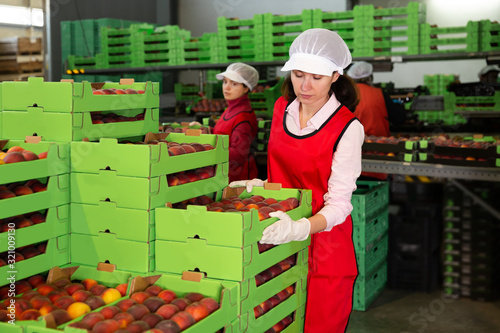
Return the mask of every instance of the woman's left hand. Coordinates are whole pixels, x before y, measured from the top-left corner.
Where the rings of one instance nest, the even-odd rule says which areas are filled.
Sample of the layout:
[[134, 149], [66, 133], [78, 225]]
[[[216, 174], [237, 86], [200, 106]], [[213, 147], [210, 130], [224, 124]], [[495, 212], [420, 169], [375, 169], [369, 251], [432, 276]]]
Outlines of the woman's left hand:
[[276, 245], [290, 242], [291, 241], [304, 241], [309, 235], [311, 226], [310, 221], [306, 218], [302, 218], [296, 221], [292, 220], [290, 216], [284, 212], [279, 211], [269, 213], [270, 216], [279, 218], [279, 220], [266, 228], [263, 232], [263, 236], [259, 243], [266, 244], [272, 244]]

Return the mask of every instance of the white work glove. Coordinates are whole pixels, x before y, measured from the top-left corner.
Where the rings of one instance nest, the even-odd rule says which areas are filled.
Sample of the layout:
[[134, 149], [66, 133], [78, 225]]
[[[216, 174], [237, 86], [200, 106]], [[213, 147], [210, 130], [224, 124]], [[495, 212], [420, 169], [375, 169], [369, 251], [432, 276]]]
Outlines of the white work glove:
[[308, 238], [311, 226], [310, 221], [306, 218], [302, 218], [296, 221], [292, 220], [289, 215], [282, 211], [276, 211], [269, 214], [270, 216], [279, 218], [279, 220], [265, 229], [260, 243], [265, 244], [272, 244], [276, 245], [290, 242], [291, 241], [302, 241]]
[[202, 125], [201, 123], [196, 121], [193, 121], [189, 123], [190, 128], [191, 127], [194, 126], [202, 126]]
[[255, 178], [251, 180], [246, 180], [234, 181], [230, 183], [229, 182], [229, 187], [240, 187], [245, 186], [247, 191], [248, 192], [252, 192], [253, 186], [264, 186], [265, 181]]

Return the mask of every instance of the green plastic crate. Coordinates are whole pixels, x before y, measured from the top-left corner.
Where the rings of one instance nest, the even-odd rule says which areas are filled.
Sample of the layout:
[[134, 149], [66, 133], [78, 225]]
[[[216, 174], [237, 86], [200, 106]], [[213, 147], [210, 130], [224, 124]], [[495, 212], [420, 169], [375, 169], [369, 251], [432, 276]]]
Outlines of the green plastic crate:
[[382, 264], [372, 272], [363, 277], [364, 276], [358, 276], [354, 285], [353, 310], [362, 311], [366, 311], [368, 308], [384, 289], [387, 281], [387, 263], [385, 262]]
[[0, 200], [0, 219], [11, 217], [45, 209], [52, 207], [56, 207], [70, 203], [70, 191], [69, 174], [64, 174], [62, 175], [52, 176], [41, 180], [42, 183], [47, 184], [47, 190], [26, 195]]
[[387, 262], [388, 248], [388, 235], [386, 235], [379, 240], [380, 241], [375, 241], [371, 244], [367, 245], [364, 251], [356, 250], [356, 258], [358, 269], [358, 276], [366, 276], [371, 272], [383, 262]]
[[27, 180], [52, 176], [69, 173], [69, 143], [63, 143], [47, 142], [41, 141], [38, 143], [27, 143], [23, 140], [0, 140], [0, 148], [5, 150], [15, 146], [19, 146], [38, 155], [43, 152], [48, 152], [47, 158], [30, 161], [26, 161], [13, 164], [6, 164], [1, 166], [0, 184], [4, 184]]
[[387, 182], [371, 181], [356, 181], [357, 189], [353, 194], [351, 200], [353, 207], [351, 214], [354, 223], [364, 222], [369, 221], [386, 209], [389, 203], [389, 186]]
[[169, 156], [167, 144], [149, 145], [139, 145], [121, 144], [115, 139], [102, 138], [99, 142], [71, 142], [71, 168], [72, 172], [96, 174], [105, 169], [115, 171], [118, 176], [141, 177], [154, 177], [227, 162], [229, 157], [229, 151], [228, 136], [205, 134], [197, 136], [192, 136], [181, 133], [169, 133], [165, 140], [183, 143], [207, 143], [212, 145], [215, 149], [199, 152], [174, 156]]
[[367, 250], [372, 244], [379, 241], [387, 234], [389, 225], [389, 221], [388, 206], [382, 213], [373, 219], [366, 221], [355, 221], [353, 217], [353, 240], [356, 252], [363, 252]]
[[[16, 230], [15, 235], [15, 240], [16, 248], [19, 248], [28, 245], [37, 243], [68, 234], [70, 230], [69, 213], [69, 205], [67, 204], [62, 206], [52, 207], [47, 209], [45, 222]], [[5, 232], [0, 233], [0, 252], [4, 252], [8, 250], [8, 239], [9, 233]]]
[[145, 134], [158, 131], [159, 113], [159, 108], [137, 109], [125, 109], [114, 112], [124, 116], [134, 116], [139, 113], [145, 113], [144, 120], [138, 121], [97, 124], [92, 123], [90, 112], [67, 113], [63, 112], [47, 112], [41, 107], [28, 107], [26, 111], [3, 111], [4, 126], [4, 136], [14, 139], [20, 140], [33, 135], [42, 137], [44, 141], [57, 141], [61, 142], [80, 141], [85, 138], [89, 140], [97, 140], [104, 137], [113, 138], [125, 138]]
[[207, 179], [176, 186], [169, 187], [167, 183], [167, 178], [165, 175], [157, 177], [145, 178], [119, 176], [113, 171], [102, 171], [97, 174], [75, 173], [71, 173], [71, 197], [72, 203], [77, 203], [98, 205], [102, 201], [110, 201], [116, 203], [116, 207], [121, 208], [125, 208], [147, 210], [163, 206], [168, 202], [175, 203], [190, 199], [195, 197], [213, 193], [228, 185], [228, 163], [217, 165], [215, 176]]
[[[432, 27], [427, 23], [420, 24], [420, 54], [450, 53], [451, 52], [479, 52], [479, 21], [469, 21], [466, 26], [441, 28], [437, 27]], [[457, 33], [462, 36], [457, 37]]]

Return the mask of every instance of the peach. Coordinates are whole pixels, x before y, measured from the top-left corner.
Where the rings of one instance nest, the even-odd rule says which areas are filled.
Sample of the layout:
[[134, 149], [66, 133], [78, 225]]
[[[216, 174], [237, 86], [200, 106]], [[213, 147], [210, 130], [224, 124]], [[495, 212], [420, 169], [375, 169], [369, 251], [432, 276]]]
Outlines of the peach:
[[283, 273], [283, 270], [281, 266], [277, 264], [276, 264], [272, 266], [268, 269], [270, 271], [273, 278]]
[[[91, 330], [91, 327], [90, 327], [84, 323], [80, 322], [73, 322], [68, 325], [68, 327], [76, 328], [84, 330], [89, 331]], [[86, 331], [82, 331], [84, 332]]]
[[285, 326], [286, 327], [290, 325], [293, 321], [293, 320], [292, 316], [288, 315], [288, 316], [281, 320], [281, 321]]
[[275, 210], [269, 206], [270, 207], [266, 206], [259, 208], [258, 212], [259, 218], [260, 221], [265, 220], [269, 218], [270, 218], [269, 213], [274, 212]]
[[7, 199], [12, 198], [16, 196], [12, 191], [8, 190], [0, 190], [0, 200], [3, 199]]
[[126, 311], [129, 313], [136, 319], [134, 320], [139, 320], [145, 315], [148, 313], [150, 313], [149, 309], [143, 304], [136, 304], [132, 306]]
[[57, 299], [53, 304], [54, 304], [54, 306], [58, 307], [58, 308], [66, 310], [69, 306], [70, 305], [75, 302], [75, 299], [72, 297], [68, 295], [64, 296], [62, 296]]
[[214, 148], [214, 146], [210, 144], [206, 144], [208, 143], [204, 144], [201, 144], [204, 146], [205, 150], [213, 150]]
[[126, 311], [132, 306], [136, 304], [138, 304], [135, 300], [128, 298], [130, 299], [126, 299], [119, 301], [120, 302], [116, 303], [116, 306], [122, 309], [120, 310], [125, 312]]
[[116, 94], [116, 92], [112, 89], [101, 89], [101, 90], [105, 95]]
[[145, 300], [151, 296], [151, 295], [145, 292], [141, 291], [137, 292], [134, 292], [134, 293], [130, 295], [130, 299], [131, 299], [135, 300], [138, 304], [142, 304]]
[[87, 300], [90, 297], [94, 295], [90, 292], [86, 290], [77, 290], [71, 295], [75, 300], [79, 302], [83, 302]]
[[265, 314], [273, 308], [273, 306], [272, 302], [268, 299], [264, 301], [259, 305], [263, 310]]
[[98, 284], [98, 282], [97, 281], [93, 279], [88, 278], [83, 280], [82, 279], [81, 283], [85, 288], [86, 291], [90, 290], [90, 288]]
[[35, 320], [42, 315], [40, 313], [38, 310], [34, 309], [29, 309], [25, 311], [20, 315], [18, 320], [22, 321], [25, 320]]
[[28, 301], [24, 299], [19, 298], [15, 298], [15, 311], [16, 317], [20, 316], [23, 312], [29, 309], [33, 308], [31, 303]]
[[56, 300], [63, 296], [67, 296], [68, 294], [65, 290], [59, 289], [57, 289], [53, 291], [46, 295], [50, 300], [53, 303], [55, 303]]
[[198, 174], [193, 171], [188, 171], [184, 174], [189, 178], [190, 182], [193, 182], [201, 180], [201, 179]]
[[88, 290], [95, 295], [100, 296], [107, 288], [106, 286], [99, 284], [93, 286]]
[[122, 283], [124, 284], [119, 284], [116, 288], [120, 293], [123, 298], [126, 295], [128, 287], [128, 283]]
[[71, 283], [69, 284], [64, 286], [64, 290], [71, 296], [75, 292], [78, 290], [86, 290], [83, 284], [79, 283]]
[[265, 270], [259, 274], [259, 275], [263, 277], [264, 281], [266, 282], [272, 279], [273, 277], [272, 272], [268, 269], [266, 270]]
[[191, 143], [190, 146], [195, 149], [196, 152], [204, 151], [206, 150], [204, 146], [202, 144], [198, 143]]
[[116, 89], [115, 92], [117, 94], [127, 94], [125, 90], [123, 89]]
[[137, 90], [136, 90], [132, 88], [128, 88], [126, 89], [125, 90], [126, 94], [138, 94]]
[[196, 152], [195, 147], [194, 149], [191, 145], [187, 144], [181, 144], [180, 146], [184, 149], [185, 153], [189, 154], [190, 153], [194, 153]]
[[39, 309], [40, 314], [43, 316], [48, 314], [52, 312], [57, 309], [54, 305], [50, 304], [47, 304], [43, 306]]
[[32, 224], [38, 224], [42, 223], [46, 221], [46, 217], [43, 215], [39, 213], [36, 213], [32, 215], [28, 218], [34, 223]]
[[[65, 286], [72, 283], [71, 282], [70, 280], [65, 278], [61, 278], [54, 282], [54, 286], [56, 286], [58, 288], [63, 288], [64, 290], [64, 286]], [[38, 249], [41, 251], [39, 247]]]
[[[32, 290], [25, 292], [21, 297], [21, 298], [29, 301], [34, 297], [40, 295], [36, 290]], [[6, 297], [1, 297], [4, 298]]]
[[18, 229], [19, 229], [31, 226], [34, 224], [33, 221], [25, 217], [19, 217], [14, 220], [15, 228]]
[[290, 295], [290, 294], [288, 290], [287, 289], [283, 289], [283, 290], [279, 292], [279, 293], [274, 296], [277, 296], [279, 298], [280, 302], [282, 302], [291, 296]]
[[189, 300], [194, 303], [206, 297], [202, 294], [197, 292], [189, 292], [183, 297]]
[[161, 298], [157, 296], [151, 296], [142, 303], [143, 304], [148, 308], [150, 312], [155, 312], [163, 305], [165, 305], [165, 301]]
[[43, 242], [45, 243], [42, 243], [36, 246], [37, 250], [41, 252], [39, 253], [43, 253], [42, 254], [46, 252], [47, 242]]
[[129, 324], [135, 321], [135, 319], [132, 314], [131, 314], [127, 312], [122, 312], [115, 315], [112, 320], [117, 322], [119, 326], [119, 328], [124, 328]]
[[27, 195], [35, 193], [34, 192], [31, 188], [24, 185], [20, 185], [16, 187], [15, 187], [13, 191], [13, 192], [16, 196], [20, 196]]
[[288, 211], [293, 209], [292, 204], [287, 200], [282, 200], [277, 203], [280, 204], [283, 208], [284, 206], [285, 211]]
[[17, 252], [14, 253], [15, 261], [15, 262], [19, 262], [20, 261], [25, 260], [25, 258], [21, 253]]
[[255, 200], [251, 198], [244, 198], [240, 201], [245, 205], [248, 206], [250, 204], [255, 204]]
[[86, 303], [80, 302], [74, 302], [68, 306], [67, 311], [71, 318], [74, 319], [79, 317], [91, 311], [91, 308]]
[[191, 314], [195, 320], [197, 322], [206, 317], [209, 315], [209, 311], [205, 305], [199, 302], [194, 302], [186, 307], [185, 311]]
[[272, 326], [272, 329], [274, 329], [274, 332], [278, 333], [283, 331], [285, 328], [285, 324], [281, 321]]
[[45, 279], [42, 275], [38, 274], [30, 277], [28, 279], [29, 285], [30, 283], [33, 288], [36, 288], [41, 285], [45, 283]]
[[47, 190], [47, 185], [42, 183], [36, 183], [31, 187], [34, 193], [42, 192]]
[[211, 178], [210, 174], [209, 173], [206, 169], [202, 168], [200, 168], [195, 171], [197, 175], [198, 175], [201, 180]]
[[179, 181], [179, 185], [185, 184], [190, 182], [189, 176], [188, 178], [185, 174], [179, 174], [181, 173], [177, 174], [177, 177]]
[[251, 211], [250, 210], [248, 207], [244, 206], [240, 208], [238, 208], [238, 211], [247, 212]]
[[260, 316], [264, 314], [264, 311], [260, 305], [259, 305], [255, 307], [254, 308], [254, 315], [256, 319], [260, 317]]
[[286, 199], [290, 204], [292, 206], [292, 210], [293, 209], [299, 206], [299, 200], [297, 198], [291, 197]]
[[286, 212], [286, 210], [282, 205], [278, 203], [273, 203], [275, 204], [271, 204], [268, 206], [276, 211], [281, 211]]
[[39, 159], [38, 155], [30, 151], [26, 151], [21, 152], [26, 161], [38, 160]]
[[21, 251], [22, 256], [23, 254], [24, 259], [28, 259], [36, 256], [41, 254], [41, 252], [36, 248], [32, 246], [28, 246]]
[[286, 289], [290, 295], [293, 295], [295, 292], [295, 286], [293, 285], [291, 285], [286, 288]]
[[72, 319], [71, 318], [66, 310], [62, 309], [55, 309], [55, 310], [51, 312], [51, 317], [52, 315], [54, 319], [57, 326], [58, 326], [70, 321]]
[[150, 326], [145, 321], [141, 320], [137, 320], [129, 324], [126, 328], [127, 331], [131, 333], [140, 333], [150, 329]]
[[207, 297], [205, 297], [198, 302], [202, 304], [206, 307], [210, 314], [219, 309], [219, 305], [217, 301], [213, 298]]
[[167, 182], [169, 187], [180, 185], [180, 182], [178, 177], [174, 174], [169, 174], [171, 175], [167, 175]]
[[32, 290], [32, 286], [31, 285], [28, 281], [24, 280], [20, 280], [15, 283], [15, 291], [17, 295], [22, 294], [31, 290]]
[[85, 324], [91, 329], [99, 322], [103, 321], [109, 318], [105, 318], [101, 313], [97, 312], [92, 312], [85, 314], [85, 315], [81, 320], [81, 322]]
[[171, 304], [176, 305], [182, 312], [189, 304], [193, 303], [191, 301], [185, 298], [177, 298], [172, 301]]
[[121, 312], [121, 309], [116, 306], [109, 306], [102, 308], [99, 312], [103, 315], [105, 319], [111, 319], [117, 314]]
[[162, 306], [155, 312], [158, 314], [164, 318], [162, 319], [169, 319], [176, 313], [180, 311], [180, 310], [176, 305], [172, 304], [166, 304]]
[[48, 152], [42, 152], [38, 154], [38, 158], [41, 159], [46, 159], [47, 157]]
[[186, 151], [180, 145], [178, 146], [172, 146], [168, 148], [169, 155], [171, 156], [175, 156], [179, 155], [186, 154]]
[[174, 321], [172, 320], [164, 320], [157, 324], [155, 328], [160, 330], [161, 332], [166, 333], [179, 333], [181, 330], [180, 326]]
[[263, 196], [257, 195], [252, 195], [250, 198], [254, 200], [256, 204], [257, 203], [260, 202], [264, 202], [265, 198]]
[[4, 309], [0, 309], [0, 322], [6, 322], [10, 319], [7, 314], [9, 313]]
[[85, 300], [85, 303], [89, 305], [92, 310], [94, 310], [105, 305], [107, 305], [106, 304], [103, 299], [100, 296], [94, 295], [92, 296], [91, 296]]
[[15, 151], [16, 152], [11, 152], [6, 154], [3, 159], [3, 162], [6, 164], [21, 162], [26, 161], [26, 160], [24, 156], [21, 152]]
[[13, 146], [9, 148], [6, 153], [8, 154], [14, 152], [21, 152], [25, 150], [25, 149], [19, 146]]
[[107, 305], [121, 298], [122, 297], [120, 292], [117, 289], [113, 288], [108, 288], [102, 293], [101, 297]]
[[164, 320], [164, 318], [158, 314], [156, 313], [150, 313], [143, 316], [143, 318], [141, 320], [147, 323], [151, 328], [155, 327], [158, 323]]
[[156, 285], [152, 285], [148, 287], [147, 287], [144, 291], [149, 294], [153, 296], [158, 296], [159, 293], [163, 290], [160, 286]]
[[171, 320], [172, 320], [178, 324], [182, 331], [189, 327], [195, 324], [196, 322], [193, 316], [189, 313], [184, 311], [180, 311], [172, 316]]
[[98, 90], [94, 90], [93, 93], [92, 91], [93, 95], [105, 95], [105, 93], [100, 89], [96, 89]]
[[263, 201], [269, 204], [269, 205], [274, 204], [278, 202], [276, 199], [272, 198], [265, 198]]
[[43, 295], [37, 295], [39, 296], [34, 296], [34, 297], [29, 300], [31, 301], [29, 301], [33, 308], [38, 309], [42, 308], [44, 305], [48, 305], [52, 304], [52, 303], [48, 297]]
[[272, 296], [269, 300], [271, 301], [273, 307], [277, 306], [281, 302], [280, 298], [276, 295]]
[[106, 319], [108, 320], [101, 321], [95, 324], [95, 325], [92, 330], [93, 333], [108, 333], [112, 332], [117, 331], [120, 327], [118, 322], [112, 319]]

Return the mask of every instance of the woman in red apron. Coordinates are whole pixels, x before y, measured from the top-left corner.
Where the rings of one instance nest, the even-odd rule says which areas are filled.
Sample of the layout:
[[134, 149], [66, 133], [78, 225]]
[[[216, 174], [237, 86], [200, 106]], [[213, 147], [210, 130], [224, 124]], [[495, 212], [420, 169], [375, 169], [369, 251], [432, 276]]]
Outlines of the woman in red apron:
[[[351, 196], [356, 187], [356, 180], [361, 172], [361, 148], [364, 137], [363, 127], [352, 113], [358, 102], [356, 87], [353, 81], [342, 74], [351, 61], [349, 49], [340, 36], [334, 32], [323, 29], [311, 29], [304, 32], [295, 39], [290, 48], [290, 58], [281, 71], [292, 71], [284, 84], [283, 95], [275, 104], [268, 150], [268, 181], [280, 183], [286, 188], [312, 189], [313, 217], [293, 221], [285, 212], [276, 212], [269, 214], [280, 219], [264, 230], [261, 243], [282, 244], [287, 242], [304, 240], [311, 234], [311, 244], [309, 248], [309, 264], [305, 327], [307, 333], [344, 332], [352, 309], [353, 286], [357, 273], [356, 261], [352, 237]], [[263, 185], [259, 179], [229, 185], [244, 185], [248, 187]]]
[[248, 94], [258, 83], [259, 75], [256, 69], [244, 63], [233, 63], [227, 67], [225, 72], [217, 74], [216, 78], [223, 81], [223, 94], [228, 106], [219, 119], [213, 130], [214, 134], [229, 135], [229, 181], [234, 181], [244, 179], [251, 179], [257, 176], [258, 172], [255, 160], [251, 150], [251, 145], [257, 134], [257, 128], [258, 128], [256, 116], [251, 106]]

